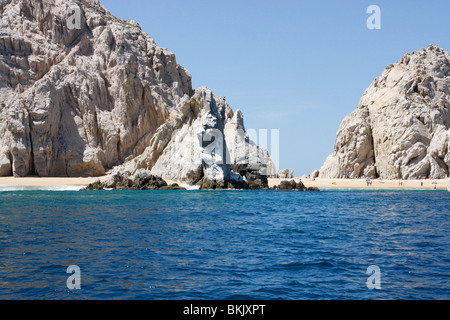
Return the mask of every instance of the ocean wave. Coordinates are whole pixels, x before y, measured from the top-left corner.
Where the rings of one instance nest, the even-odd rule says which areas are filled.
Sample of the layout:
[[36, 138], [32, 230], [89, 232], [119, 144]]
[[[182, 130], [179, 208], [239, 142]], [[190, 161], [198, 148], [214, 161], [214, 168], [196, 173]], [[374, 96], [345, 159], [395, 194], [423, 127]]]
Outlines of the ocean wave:
[[194, 186], [190, 185], [180, 184], [180, 187], [186, 188], [185, 189], [190, 191], [195, 190], [199, 190], [200, 188], [200, 186]]
[[284, 263], [277, 266], [283, 268], [290, 270], [298, 270], [311, 267], [316, 268], [324, 268], [335, 267], [333, 266], [335, 265], [328, 261], [320, 261], [316, 262], [312, 262], [306, 263], [298, 262]]

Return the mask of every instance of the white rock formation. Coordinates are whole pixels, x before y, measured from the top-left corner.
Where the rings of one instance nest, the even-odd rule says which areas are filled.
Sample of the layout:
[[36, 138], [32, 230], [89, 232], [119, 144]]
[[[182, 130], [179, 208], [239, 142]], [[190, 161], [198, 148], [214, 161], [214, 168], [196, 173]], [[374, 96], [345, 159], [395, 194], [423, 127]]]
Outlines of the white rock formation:
[[[189, 71], [177, 64], [174, 53], [160, 47], [133, 21], [122, 21], [113, 16], [96, 0], [2, 0], [0, 48], [0, 176], [10, 175], [21, 176], [31, 175], [46, 176], [99, 176], [114, 167], [122, 164], [133, 172], [140, 168], [149, 169], [168, 178], [192, 180], [190, 176], [206, 176], [215, 181], [226, 181], [231, 167], [226, 163], [220, 165], [219, 150], [210, 150], [200, 144], [199, 136], [215, 129], [223, 134], [226, 126], [232, 127], [235, 115], [223, 99], [217, 99], [208, 89], [202, 88], [193, 93]], [[67, 23], [67, 8], [75, 3], [81, 10], [80, 29], [69, 29]], [[259, 150], [262, 171], [271, 162], [264, 150]], [[223, 155], [227, 154], [227, 139], [223, 139]], [[199, 169], [198, 163], [207, 165]]]
[[353, 177], [381, 177], [393, 179], [403, 178], [410, 179], [420, 176], [428, 176], [432, 178], [444, 178], [449, 175], [450, 161], [450, 54], [434, 45], [430, 45], [427, 49], [405, 55], [398, 63], [389, 65], [365, 92], [359, 103], [358, 108], [345, 118], [339, 129], [333, 154], [329, 156], [320, 170], [320, 178], [342, 178], [346, 172]]
[[114, 171], [133, 173], [140, 169], [148, 169], [153, 174], [165, 179], [193, 184], [203, 180], [222, 185], [230, 180], [230, 168], [240, 164], [249, 167], [256, 166], [262, 175], [273, 174], [273, 164], [266, 150], [258, 148], [255, 144], [248, 140], [243, 124], [242, 113], [238, 111], [234, 113], [223, 97], [217, 98], [207, 87], [201, 87], [195, 91], [194, 95], [188, 100], [182, 100], [178, 109], [180, 113], [174, 113], [169, 121], [160, 127], [153, 138], [149, 146], [140, 156], [136, 157], [120, 166], [114, 168]]

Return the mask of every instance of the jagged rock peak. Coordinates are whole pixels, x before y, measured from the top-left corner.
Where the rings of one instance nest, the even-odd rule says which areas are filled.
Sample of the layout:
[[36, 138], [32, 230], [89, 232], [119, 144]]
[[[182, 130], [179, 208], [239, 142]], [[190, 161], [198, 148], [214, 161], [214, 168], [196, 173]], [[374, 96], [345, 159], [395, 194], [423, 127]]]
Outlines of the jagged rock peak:
[[160, 127], [149, 145], [141, 155], [113, 169], [113, 172], [127, 172], [131, 174], [141, 169], [151, 170], [152, 174], [160, 176], [167, 180], [178, 181], [190, 184], [207, 184], [225, 188], [233, 175], [232, 170], [246, 178], [250, 185], [255, 184], [267, 186], [267, 176], [274, 173], [274, 165], [266, 150], [257, 147], [249, 138], [244, 129], [243, 117], [240, 111], [234, 112], [223, 98], [219, 98], [206, 87], [199, 87], [190, 99], [183, 100], [179, 108], [180, 112], [172, 117], [170, 121]]
[[[192, 89], [190, 72], [176, 63], [175, 55], [167, 49], [159, 47], [134, 21], [123, 21], [113, 16], [97, 1], [39, 0], [10, 0], [2, 3], [0, 48], [0, 175], [77, 176], [100, 176], [111, 170], [123, 170], [134, 173], [139, 169], [151, 170], [164, 178], [226, 186], [231, 177], [231, 165], [240, 164], [239, 171], [259, 181], [261, 175], [274, 166], [266, 150], [259, 149], [248, 137], [245, 131], [242, 113], [232, 111], [223, 97], [217, 97], [207, 88]], [[75, 11], [79, 19], [71, 20]], [[246, 152], [249, 148], [256, 152]]]
[[425, 49], [405, 55], [397, 63], [388, 65], [380, 77], [376, 78], [363, 95], [356, 110], [346, 117], [339, 128], [333, 154], [328, 157], [319, 174], [323, 178], [341, 178], [347, 173], [354, 177], [381, 177], [395, 179], [401, 178], [408, 179], [424, 176], [435, 178], [444, 178], [449, 175], [450, 161], [450, 111], [450, 54], [435, 45], [430, 45]]

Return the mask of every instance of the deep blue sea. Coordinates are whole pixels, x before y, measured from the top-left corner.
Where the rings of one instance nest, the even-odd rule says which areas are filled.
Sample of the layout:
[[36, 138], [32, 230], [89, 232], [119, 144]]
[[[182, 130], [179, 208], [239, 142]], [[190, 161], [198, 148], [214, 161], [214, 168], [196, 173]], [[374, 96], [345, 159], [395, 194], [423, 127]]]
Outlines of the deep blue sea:
[[[445, 191], [333, 191], [311, 192], [247, 191], [11, 191], [0, 193], [0, 299], [164, 299], [226, 300], [253, 299], [263, 300], [344, 299], [450, 299], [450, 193]], [[69, 289], [67, 267], [76, 264], [80, 269], [80, 289]], [[372, 265], [378, 266], [381, 289], [369, 289], [367, 269]]]

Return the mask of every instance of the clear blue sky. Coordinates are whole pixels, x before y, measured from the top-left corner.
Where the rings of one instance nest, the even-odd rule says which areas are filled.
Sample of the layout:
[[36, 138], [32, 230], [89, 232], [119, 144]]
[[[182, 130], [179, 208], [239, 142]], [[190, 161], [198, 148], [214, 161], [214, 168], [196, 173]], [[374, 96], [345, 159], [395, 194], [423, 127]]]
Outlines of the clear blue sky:
[[[294, 169], [297, 176], [310, 173], [315, 169], [319, 169], [333, 149], [337, 130], [344, 117], [355, 109], [364, 91], [388, 64], [397, 62], [406, 53], [416, 51], [432, 43], [450, 51], [450, 0], [419, 1], [393, 0], [319, 0], [315, 1], [289, 0], [131, 0], [127, 1], [99, 0], [111, 13], [122, 19], [133, 19], [160, 45], [176, 53], [177, 62], [188, 69], [192, 75], [194, 89], [205, 84], [219, 96], [223, 95], [234, 110], [239, 108], [244, 112], [246, 129], [280, 129], [280, 167]], [[381, 10], [381, 30], [370, 30], [365, 26], [370, 14], [365, 13], [369, 5], [378, 5]]]

